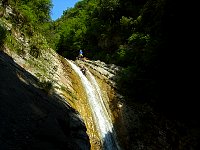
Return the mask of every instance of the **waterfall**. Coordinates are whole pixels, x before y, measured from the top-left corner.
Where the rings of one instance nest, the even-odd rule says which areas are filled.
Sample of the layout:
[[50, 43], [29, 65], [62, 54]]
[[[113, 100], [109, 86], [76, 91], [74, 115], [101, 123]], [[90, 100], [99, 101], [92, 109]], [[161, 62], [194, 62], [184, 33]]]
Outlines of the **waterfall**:
[[94, 120], [95, 120], [95, 124], [97, 128], [99, 135], [102, 141], [103, 149], [106, 150], [118, 150], [120, 149], [117, 143], [117, 142], [113, 126], [111, 119], [109, 115], [109, 110], [107, 110], [104, 104], [102, 96], [101, 91], [93, 75], [87, 69], [87, 73], [86, 73], [88, 78], [81, 72], [79, 67], [75, 65], [72, 61], [66, 59], [74, 70], [79, 76], [84, 87], [86, 92], [89, 104], [90, 105]]

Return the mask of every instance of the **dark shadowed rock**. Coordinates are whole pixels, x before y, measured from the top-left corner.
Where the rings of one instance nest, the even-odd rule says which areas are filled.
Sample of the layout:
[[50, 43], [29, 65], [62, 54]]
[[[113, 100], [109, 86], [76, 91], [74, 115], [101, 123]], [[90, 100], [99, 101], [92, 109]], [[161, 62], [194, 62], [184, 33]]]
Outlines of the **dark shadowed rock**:
[[32, 75], [25, 70], [13, 61], [11, 57], [4, 53], [0, 51], [0, 119], [0, 149], [3, 150], [64, 150], [90, 150], [90, 144], [88, 136], [86, 133], [86, 128], [84, 123], [77, 112], [68, 105], [63, 98], [53, 92], [49, 93], [45, 90], [40, 88], [38, 85], [40, 85], [38, 80]]

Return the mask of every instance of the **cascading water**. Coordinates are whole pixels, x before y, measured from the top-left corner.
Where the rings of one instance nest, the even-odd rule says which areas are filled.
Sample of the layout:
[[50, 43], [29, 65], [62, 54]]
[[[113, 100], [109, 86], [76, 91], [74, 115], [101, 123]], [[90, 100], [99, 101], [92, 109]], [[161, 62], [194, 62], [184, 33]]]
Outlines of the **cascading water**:
[[[79, 67], [75, 65], [72, 61], [66, 59], [74, 70], [79, 76], [82, 82], [86, 92], [87, 93], [88, 101], [90, 105], [95, 122], [99, 135], [102, 141], [101, 140], [102, 144], [104, 150], [120, 150], [119, 146], [118, 146], [112, 122], [109, 116], [108, 110], [106, 108], [103, 102], [101, 91], [93, 75], [87, 69], [87, 74], [88, 78], [81, 72]], [[89, 81], [88, 79], [89, 77]]]

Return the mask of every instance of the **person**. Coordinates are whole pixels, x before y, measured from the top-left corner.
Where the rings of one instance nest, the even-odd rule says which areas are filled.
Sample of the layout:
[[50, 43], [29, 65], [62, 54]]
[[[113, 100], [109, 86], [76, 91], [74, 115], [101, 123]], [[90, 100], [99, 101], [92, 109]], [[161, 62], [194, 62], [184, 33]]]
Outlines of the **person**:
[[79, 59], [82, 59], [83, 57], [83, 51], [81, 49], [79, 52]]
[[86, 68], [83, 66], [81, 66], [81, 70], [84, 75], [86, 74]]

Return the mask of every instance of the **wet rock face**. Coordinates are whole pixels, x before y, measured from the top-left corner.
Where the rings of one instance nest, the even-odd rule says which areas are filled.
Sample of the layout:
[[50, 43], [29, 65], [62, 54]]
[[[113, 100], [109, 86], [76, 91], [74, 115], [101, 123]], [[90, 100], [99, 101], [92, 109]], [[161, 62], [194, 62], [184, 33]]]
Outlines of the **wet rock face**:
[[104, 80], [104, 82], [109, 84], [112, 87], [117, 88], [116, 85], [116, 81], [115, 83], [117, 76], [117, 75], [122, 69], [122, 68], [113, 64], [107, 64], [98, 60], [96, 61], [92, 61], [88, 60], [83, 62], [80, 61], [77, 63], [82, 64], [83, 64], [94, 71], [95, 72], [95, 76], [103, 80]]
[[[85, 65], [89, 70], [96, 78], [101, 89], [104, 94], [108, 99], [103, 103], [108, 104], [110, 108], [113, 115], [113, 124], [115, 128], [118, 137], [118, 141], [122, 149], [126, 150], [135, 149], [133, 150], [144, 149], [155, 149], [153, 150], [162, 149], [174, 149], [178, 150], [191, 149], [199, 149], [199, 128], [198, 123], [194, 121], [189, 122], [189, 125], [183, 123], [177, 120], [173, 120], [162, 115], [157, 112], [147, 103], [134, 103], [134, 98], [132, 103], [125, 100], [123, 96], [118, 94], [117, 89], [115, 82], [117, 76], [117, 72], [122, 69], [114, 65], [109, 65], [99, 61], [88, 61], [77, 61], [77, 64]], [[184, 112], [189, 113], [188, 110]]]
[[85, 125], [83, 121], [80, 117], [77, 111], [72, 108], [66, 103], [64, 98], [61, 97], [54, 92], [48, 93], [44, 90], [38, 87], [39, 82], [37, 78], [36, 78], [21, 67], [13, 61], [11, 57], [4, 53], [0, 52], [0, 98], [0, 149], [5, 150], [9, 150], [11, 149], [20, 150], [24, 149], [29, 150], [46, 150], [44, 149], [53, 150], [62, 150], [66, 149], [71, 150], [90, 150], [90, 144]]

